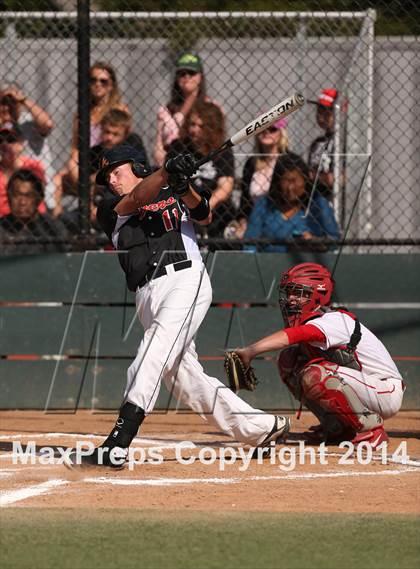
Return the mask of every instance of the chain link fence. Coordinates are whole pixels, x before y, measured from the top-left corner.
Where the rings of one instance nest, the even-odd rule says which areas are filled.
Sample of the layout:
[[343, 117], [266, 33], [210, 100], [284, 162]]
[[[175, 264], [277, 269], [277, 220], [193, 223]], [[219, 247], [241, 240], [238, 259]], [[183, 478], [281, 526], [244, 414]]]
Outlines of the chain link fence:
[[0, 90], [0, 241], [3, 253], [82, 250], [106, 246], [107, 240], [96, 222], [95, 210], [109, 190], [94, 183], [102, 150], [123, 142], [133, 144], [151, 166], [161, 166], [168, 153], [188, 150], [200, 158], [261, 113], [295, 92], [302, 92], [307, 104], [298, 112], [200, 168], [193, 181], [197, 188], [211, 191], [214, 222], [198, 234], [201, 246], [211, 249], [282, 251], [293, 249], [360, 251], [418, 251], [420, 243], [420, 210], [418, 192], [420, 173], [420, 120], [418, 110], [419, 35], [419, 10], [414, 2], [335, 2], [338, 11], [329, 10], [330, 2], [299, 2], [300, 11], [287, 11], [288, 2], [271, 2], [271, 12], [191, 12], [189, 3], [176, 2], [177, 12], [134, 12], [137, 2], [118, 2], [118, 12], [112, 2], [96, 2], [88, 14], [61, 10], [66, 2], [37, 2], [29, 12], [31, 2], [15, 1], [15, 11], [0, 12], [1, 79]]

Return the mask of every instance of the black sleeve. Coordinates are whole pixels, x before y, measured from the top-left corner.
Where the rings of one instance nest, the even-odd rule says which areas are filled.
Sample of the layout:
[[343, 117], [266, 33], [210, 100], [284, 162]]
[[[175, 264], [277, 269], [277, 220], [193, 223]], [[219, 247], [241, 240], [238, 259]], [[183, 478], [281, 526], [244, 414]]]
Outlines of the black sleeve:
[[234, 164], [234, 156], [232, 150], [229, 148], [213, 160], [218, 172], [218, 177], [235, 177]]
[[211, 209], [210, 211], [210, 206], [208, 200], [204, 195], [202, 199], [197, 207], [193, 209], [189, 209], [190, 214], [191, 218], [197, 221], [201, 221], [205, 219], [209, 216]]
[[103, 199], [98, 206], [97, 211], [97, 221], [100, 226], [111, 241], [112, 239], [112, 233], [115, 227], [117, 221], [118, 215], [114, 209], [119, 202], [123, 198], [120, 196], [116, 197], [114, 196], [111, 198]]
[[255, 169], [255, 158], [250, 156], [247, 160], [244, 166], [242, 178], [241, 183], [241, 193], [240, 208], [238, 214], [239, 218], [243, 217], [248, 218], [252, 210], [253, 205], [250, 194], [250, 186]]

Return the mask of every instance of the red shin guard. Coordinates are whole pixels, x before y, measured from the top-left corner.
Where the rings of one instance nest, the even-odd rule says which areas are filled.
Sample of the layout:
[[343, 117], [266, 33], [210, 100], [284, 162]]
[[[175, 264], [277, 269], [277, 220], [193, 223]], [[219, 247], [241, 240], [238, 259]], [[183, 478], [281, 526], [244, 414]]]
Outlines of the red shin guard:
[[[301, 377], [302, 395], [304, 401], [313, 402], [324, 410], [327, 416], [335, 419], [344, 427], [352, 430], [358, 432], [363, 429], [363, 425], [360, 421], [357, 413], [354, 408], [350, 405], [348, 397], [351, 387], [345, 384], [341, 378], [335, 373], [335, 365], [326, 362], [321, 365], [317, 364], [310, 365], [303, 370]], [[358, 406], [362, 407], [361, 402]], [[357, 397], [354, 392], [354, 397]]]

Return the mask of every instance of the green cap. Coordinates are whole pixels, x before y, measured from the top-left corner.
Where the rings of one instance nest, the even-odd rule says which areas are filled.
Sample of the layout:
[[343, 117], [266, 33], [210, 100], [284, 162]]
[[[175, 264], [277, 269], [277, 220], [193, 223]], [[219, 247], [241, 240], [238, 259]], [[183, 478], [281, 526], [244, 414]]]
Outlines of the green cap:
[[198, 73], [201, 72], [203, 68], [201, 58], [196, 54], [190, 53], [188, 52], [181, 55], [176, 62], [176, 70], [190, 70]]

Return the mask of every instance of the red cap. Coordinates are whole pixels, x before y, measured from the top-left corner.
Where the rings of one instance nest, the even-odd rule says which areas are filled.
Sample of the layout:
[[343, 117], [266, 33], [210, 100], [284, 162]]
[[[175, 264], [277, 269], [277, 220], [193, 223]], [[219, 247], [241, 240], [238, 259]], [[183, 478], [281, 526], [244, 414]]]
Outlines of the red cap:
[[320, 94], [317, 101], [317, 104], [326, 107], [332, 107], [334, 103], [338, 96], [338, 91], [335, 89], [323, 89]]

